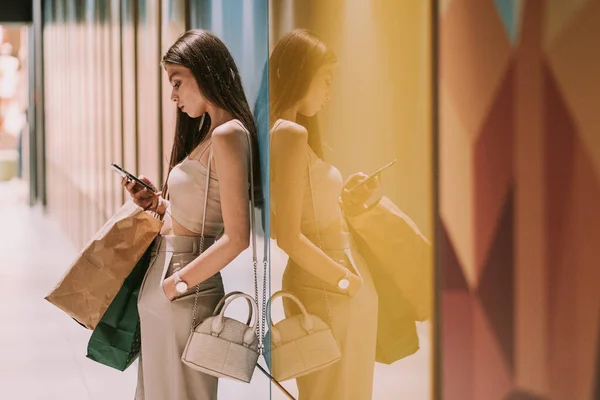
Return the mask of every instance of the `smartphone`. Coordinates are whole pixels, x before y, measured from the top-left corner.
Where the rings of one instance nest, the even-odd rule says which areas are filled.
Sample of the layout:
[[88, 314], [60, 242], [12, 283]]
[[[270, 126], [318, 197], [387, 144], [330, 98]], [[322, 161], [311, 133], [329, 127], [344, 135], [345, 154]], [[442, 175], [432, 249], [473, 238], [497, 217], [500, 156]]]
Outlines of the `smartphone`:
[[116, 172], [122, 177], [130, 180], [135, 182], [145, 188], [152, 193], [156, 193], [156, 190], [151, 186], [145, 182], [139, 179], [135, 176], [118, 165], [114, 163], [111, 163], [111, 168]]
[[361, 185], [369, 183], [370, 181], [374, 179], [379, 175], [381, 174], [381, 172], [387, 169], [395, 164], [397, 160], [395, 159], [383, 166], [378, 169], [371, 174], [364, 180], [353, 187], [353, 189]]

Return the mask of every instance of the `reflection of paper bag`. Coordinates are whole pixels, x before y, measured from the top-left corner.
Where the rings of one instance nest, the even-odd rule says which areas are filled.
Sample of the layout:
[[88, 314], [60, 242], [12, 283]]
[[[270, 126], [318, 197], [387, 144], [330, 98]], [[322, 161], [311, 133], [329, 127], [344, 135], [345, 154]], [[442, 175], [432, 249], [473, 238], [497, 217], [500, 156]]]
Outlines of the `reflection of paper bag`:
[[374, 256], [370, 248], [361, 237], [350, 227], [352, 237], [360, 255], [368, 267], [372, 279], [378, 296], [378, 311], [376, 350], [375, 361], [388, 365], [413, 354], [419, 350], [419, 341], [415, 323], [416, 317], [415, 309], [406, 299], [396, 283], [378, 258]]
[[89, 329], [94, 329], [121, 287], [125, 279], [132, 271], [134, 267], [159, 233], [163, 223], [130, 201], [118, 210], [87, 245], [60, 281], [45, 299], [64, 311], [78, 322]]
[[380, 262], [381, 268], [385, 268], [385, 273], [392, 278], [401, 291], [403, 295], [414, 308], [416, 313], [416, 319], [420, 321], [426, 320], [430, 316], [433, 297], [433, 264], [433, 256], [430, 244], [417, 228], [416, 224], [407, 216], [387, 197], [382, 197], [381, 201], [373, 208], [359, 216], [348, 218], [348, 222], [355, 234], [359, 235], [369, 247], [372, 253]]

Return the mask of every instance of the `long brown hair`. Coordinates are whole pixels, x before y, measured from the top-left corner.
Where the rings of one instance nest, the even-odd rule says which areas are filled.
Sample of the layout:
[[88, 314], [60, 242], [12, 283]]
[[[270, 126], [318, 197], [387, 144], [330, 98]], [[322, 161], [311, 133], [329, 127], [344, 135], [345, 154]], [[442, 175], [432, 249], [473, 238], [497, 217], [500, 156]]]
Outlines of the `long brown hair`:
[[[336, 63], [338, 58], [321, 40], [317, 35], [305, 29], [295, 29], [281, 38], [275, 47], [269, 60], [270, 110], [270, 128], [279, 119], [284, 111], [298, 102], [307, 94], [309, 87], [317, 72], [324, 65]], [[322, 145], [316, 117], [308, 117], [299, 114], [296, 122], [307, 127], [309, 135], [308, 140], [311, 147], [318, 156], [323, 158]]]
[[[242, 122], [250, 134], [254, 159], [253, 169], [255, 189], [255, 199], [258, 206], [262, 205], [262, 191], [256, 123], [247, 101], [238, 69], [231, 54], [223, 42], [213, 34], [205, 30], [195, 29], [184, 32], [168, 50], [162, 60], [162, 64], [176, 64], [188, 68], [194, 76], [198, 84], [200, 92], [210, 103], [228, 112], [235, 118]], [[197, 147], [210, 131], [211, 125], [210, 116], [206, 113], [202, 124], [202, 117], [192, 118], [178, 108], [174, 142], [170, 157], [169, 172]], [[168, 176], [163, 187], [163, 192], [167, 191]]]

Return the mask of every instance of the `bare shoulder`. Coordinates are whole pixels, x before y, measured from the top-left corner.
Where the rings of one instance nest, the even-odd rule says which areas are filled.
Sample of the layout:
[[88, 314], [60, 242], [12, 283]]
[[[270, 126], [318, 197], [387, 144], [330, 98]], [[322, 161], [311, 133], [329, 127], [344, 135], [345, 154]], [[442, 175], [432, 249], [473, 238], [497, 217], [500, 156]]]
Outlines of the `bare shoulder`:
[[214, 129], [212, 136], [214, 140], [235, 140], [240, 138], [244, 138], [247, 134], [247, 130], [243, 127], [242, 123], [237, 120], [230, 120]]
[[248, 147], [247, 142], [248, 144], [247, 131], [237, 120], [231, 120], [215, 128], [212, 134], [212, 141], [215, 146], [232, 151], [245, 151]]
[[308, 133], [305, 127], [294, 122], [280, 119], [275, 123], [273, 128], [271, 131], [271, 136], [274, 146], [278, 144], [296, 145], [304, 143], [306, 144], [308, 139]]

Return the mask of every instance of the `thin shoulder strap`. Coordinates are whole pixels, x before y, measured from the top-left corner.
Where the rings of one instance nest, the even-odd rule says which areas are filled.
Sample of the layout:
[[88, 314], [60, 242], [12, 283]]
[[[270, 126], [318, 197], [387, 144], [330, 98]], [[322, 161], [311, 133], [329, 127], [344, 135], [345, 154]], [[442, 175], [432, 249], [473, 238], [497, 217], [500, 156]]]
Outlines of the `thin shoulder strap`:
[[[212, 139], [208, 144], [202, 151], [199, 155], [198, 157], [198, 161], [201, 160], [202, 156], [206, 153], [207, 150], [212, 149]], [[211, 163], [207, 164], [210, 165], [210, 164]]]
[[[202, 228], [201, 232], [202, 242], [204, 239], [205, 227], [207, 208], [209, 188], [210, 188], [210, 178], [211, 168], [210, 168], [212, 160], [213, 152], [212, 146], [211, 146], [208, 159], [208, 165], [206, 174], [205, 191], [204, 205], [203, 207], [204, 209], [202, 223]], [[205, 249], [201, 249], [202, 251]]]
[[[204, 201], [202, 223], [201, 235], [200, 240], [200, 254], [204, 252], [204, 248], [205, 236], [204, 238], [208, 198], [208, 196], [210, 185], [210, 163], [212, 159], [212, 146], [209, 155], [209, 167], [207, 168], [206, 177]], [[193, 310], [192, 315], [192, 321], [190, 331], [193, 332], [196, 326], [196, 322], [198, 307], [198, 301], [200, 290], [200, 284], [198, 284], [196, 288]]]
[[[272, 131], [276, 129], [278, 127], [283, 123], [283, 120], [278, 120], [271, 130]], [[272, 144], [272, 135], [269, 135], [270, 138], [269, 143]]]
[[281, 120], [278, 120], [276, 124], [275, 124], [271, 130], [275, 129], [284, 122], [282, 121], [284, 120], [279, 119]]

